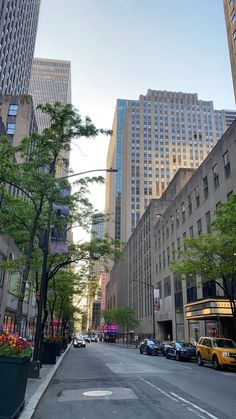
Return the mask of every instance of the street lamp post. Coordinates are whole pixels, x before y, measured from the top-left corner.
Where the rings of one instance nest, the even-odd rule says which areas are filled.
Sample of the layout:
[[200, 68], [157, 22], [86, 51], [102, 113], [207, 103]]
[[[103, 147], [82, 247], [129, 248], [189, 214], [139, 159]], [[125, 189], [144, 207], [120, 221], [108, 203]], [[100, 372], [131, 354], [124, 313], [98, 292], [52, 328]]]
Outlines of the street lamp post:
[[[33, 359], [30, 371], [30, 378], [38, 378], [39, 376], [40, 364], [39, 360], [41, 345], [41, 332], [42, 334], [41, 326], [43, 309], [44, 303], [46, 299], [47, 289], [47, 267], [49, 248], [50, 233], [52, 212], [52, 206], [53, 202], [50, 202], [48, 215], [47, 226], [44, 238], [43, 255], [42, 270], [41, 279], [40, 294], [38, 304], [38, 308], [36, 326], [35, 332], [34, 347]], [[76, 176], [82, 175], [88, 173], [101, 171], [110, 173], [114, 173], [118, 172], [118, 169], [111, 168], [105, 169], [95, 169], [81, 172], [57, 178], [59, 180], [65, 179]]]
[[137, 280], [138, 281], [134, 280], [132, 281], [135, 282], [141, 283], [151, 288], [152, 302], [152, 315], [153, 331], [153, 339], [155, 339], [156, 332], [155, 331], [155, 312], [154, 307], [155, 309], [154, 304], [154, 287], [153, 285], [148, 283], [148, 282]]

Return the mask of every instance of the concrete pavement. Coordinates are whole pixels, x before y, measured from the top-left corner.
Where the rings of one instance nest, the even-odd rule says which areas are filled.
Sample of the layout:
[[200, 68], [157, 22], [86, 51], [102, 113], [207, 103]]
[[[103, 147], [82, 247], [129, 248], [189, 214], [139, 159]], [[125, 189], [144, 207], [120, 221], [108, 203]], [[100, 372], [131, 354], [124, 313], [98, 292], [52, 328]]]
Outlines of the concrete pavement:
[[40, 400], [47, 388], [49, 384], [60, 365], [67, 353], [70, 348], [71, 343], [64, 352], [58, 357], [57, 356], [57, 361], [55, 365], [43, 365], [40, 371], [40, 379], [28, 379], [27, 384], [25, 398], [25, 406], [19, 417], [21, 419], [31, 419], [38, 404]]

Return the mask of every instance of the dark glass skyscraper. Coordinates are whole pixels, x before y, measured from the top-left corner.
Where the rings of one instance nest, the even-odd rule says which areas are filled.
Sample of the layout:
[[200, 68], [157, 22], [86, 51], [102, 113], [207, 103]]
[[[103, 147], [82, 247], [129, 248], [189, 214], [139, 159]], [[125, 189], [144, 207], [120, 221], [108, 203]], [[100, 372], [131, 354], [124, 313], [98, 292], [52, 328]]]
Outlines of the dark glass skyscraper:
[[29, 86], [36, 36], [38, 23], [40, 4], [41, 0], [0, 0], [0, 93], [4, 95], [14, 95], [27, 94], [29, 90]]

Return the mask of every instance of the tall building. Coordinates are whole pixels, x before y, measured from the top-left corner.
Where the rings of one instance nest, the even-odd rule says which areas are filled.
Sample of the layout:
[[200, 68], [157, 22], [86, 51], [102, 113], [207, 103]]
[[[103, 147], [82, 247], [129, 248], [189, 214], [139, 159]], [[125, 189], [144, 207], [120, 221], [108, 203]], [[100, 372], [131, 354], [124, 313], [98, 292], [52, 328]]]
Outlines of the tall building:
[[[63, 104], [71, 103], [71, 65], [70, 61], [52, 59], [34, 58], [33, 62], [31, 79], [30, 84], [30, 94], [32, 95], [35, 108], [40, 104], [60, 102]], [[49, 126], [49, 118], [39, 110], [36, 110], [36, 116], [39, 132], [41, 132]]]
[[33, 104], [32, 97], [29, 95], [0, 95], [0, 117], [2, 122], [5, 127], [5, 131], [11, 141], [12, 146], [18, 146], [23, 138], [29, 136], [38, 131], [37, 126]]
[[1, 0], [0, 3], [0, 94], [17, 95], [28, 93], [36, 37], [40, 5], [40, 0]]
[[235, 99], [236, 101], [236, 0], [224, 0], [224, 8], [226, 24], [227, 37], [228, 41], [229, 52], [231, 65], [231, 69], [234, 89]]
[[[9, 138], [12, 145], [15, 146], [19, 145], [21, 141], [24, 137], [28, 137], [37, 131], [37, 127], [33, 104], [32, 97], [28, 95], [0, 95], [0, 135], [6, 134]], [[0, 326], [9, 331], [13, 331], [15, 323], [17, 310], [20, 276], [19, 272], [9, 272], [1, 267], [0, 272]], [[27, 284], [27, 290], [23, 305], [22, 322], [22, 334], [32, 337], [36, 313], [36, 306], [35, 293], [32, 288], [30, 281]], [[0, 262], [4, 261], [9, 258], [14, 259], [22, 258], [22, 255], [17, 247], [17, 244], [8, 236], [0, 234]], [[22, 194], [17, 188], [12, 185], [8, 185], [8, 190], [13, 196], [17, 197]], [[20, 157], [17, 153], [15, 160], [19, 162]]]
[[214, 110], [213, 101], [198, 100], [197, 94], [193, 94], [178, 92], [148, 90], [147, 95], [140, 95], [139, 100], [121, 101], [122, 107], [117, 103], [113, 127], [113, 134], [110, 141], [107, 162], [107, 167], [115, 167], [114, 163], [121, 161], [120, 180], [107, 174], [106, 212], [110, 214], [110, 220], [107, 224], [107, 233], [113, 237], [120, 238], [123, 242], [127, 241], [148, 205], [151, 199], [160, 197], [179, 168], [197, 168], [232, 122], [232, 118], [236, 116], [236, 111]]
[[[166, 340], [179, 340], [188, 341], [192, 338], [195, 342], [202, 336], [231, 336], [233, 331], [232, 312], [229, 301], [221, 287], [221, 279], [215, 282], [190, 274], [186, 280], [181, 280], [171, 269], [171, 264], [178, 256], [178, 251], [183, 249], [183, 242], [186, 238], [199, 236], [211, 232], [210, 222], [214, 220], [216, 208], [222, 203], [229, 201], [231, 195], [236, 193], [236, 167], [235, 163], [236, 155], [236, 120], [230, 127], [203, 162], [198, 169], [180, 168], [168, 186], [161, 198], [152, 200], [123, 249], [123, 257], [116, 262], [110, 274], [110, 281], [107, 285], [107, 308], [114, 308], [128, 306], [133, 309], [140, 324], [135, 331], [141, 338], [153, 333], [153, 319], [155, 319], [156, 338]], [[159, 305], [153, 317], [153, 303], [152, 286], [159, 291]]]

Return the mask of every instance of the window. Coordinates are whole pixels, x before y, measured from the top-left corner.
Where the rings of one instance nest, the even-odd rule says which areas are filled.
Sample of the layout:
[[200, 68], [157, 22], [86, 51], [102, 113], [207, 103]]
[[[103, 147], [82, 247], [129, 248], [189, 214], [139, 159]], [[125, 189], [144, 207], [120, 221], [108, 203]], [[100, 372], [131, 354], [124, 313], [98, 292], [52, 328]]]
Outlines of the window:
[[209, 210], [206, 214], [206, 221], [207, 233], [210, 234], [211, 232], [211, 217], [210, 212]]
[[204, 194], [204, 198], [207, 199], [208, 197], [209, 192], [208, 187], [208, 179], [206, 175], [203, 179], [203, 184]]
[[17, 114], [18, 109], [18, 105], [10, 105], [9, 108], [8, 115], [11, 116], [16, 116]]
[[236, 41], [236, 29], [233, 33], [233, 39], [235, 43]]
[[168, 278], [164, 278], [164, 297], [170, 296], [171, 294], [171, 287], [170, 276], [166, 277]]
[[216, 190], [219, 186], [219, 180], [218, 167], [216, 163], [215, 165], [212, 169], [213, 175], [213, 179], [214, 187]]
[[181, 205], [182, 211], [182, 221], [184, 224], [185, 220], [185, 204], [184, 201]]
[[230, 17], [232, 24], [235, 24], [236, 23], [236, 19], [235, 10], [233, 10], [230, 16]]
[[194, 234], [193, 227], [192, 225], [189, 229], [189, 235], [190, 237], [194, 237]]
[[[0, 287], [4, 286], [3, 285], [3, 283], [5, 271], [3, 268], [0, 268]], [[0, 263], [4, 262], [5, 258], [0, 252]]]
[[166, 264], [165, 255], [165, 251], [163, 251], [163, 269], [165, 269]]
[[173, 234], [174, 230], [174, 217], [175, 216], [171, 215], [171, 231]]
[[172, 243], [172, 259], [175, 260], [175, 245], [176, 244]]
[[15, 131], [15, 124], [13, 123], [8, 123], [7, 126], [7, 134], [12, 135], [14, 135]]
[[199, 188], [198, 185], [195, 189], [195, 193], [196, 207], [197, 209], [200, 205], [200, 197], [199, 192]]
[[188, 210], [190, 216], [192, 213], [192, 206], [191, 195], [189, 195], [188, 198]]
[[170, 249], [171, 248], [167, 247], [167, 261], [169, 267], [170, 261]]
[[226, 178], [230, 176], [231, 172], [230, 163], [229, 157], [229, 153], [227, 150], [223, 155], [224, 166], [225, 176]]
[[197, 222], [197, 227], [198, 235], [201, 235], [202, 231], [202, 223], [200, 218]]
[[216, 295], [216, 284], [212, 281], [206, 281], [208, 282], [204, 282], [202, 285], [203, 298], [210, 297], [215, 297]]
[[227, 202], [229, 202], [231, 198], [232, 194], [233, 196], [233, 191], [230, 191], [227, 195]]
[[180, 226], [179, 225], [179, 209], [177, 209], [176, 212], [176, 227]]
[[191, 274], [190, 274], [188, 278], [186, 280], [187, 299], [187, 303], [192, 302], [197, 300], [197, 293], [196, 276]]

